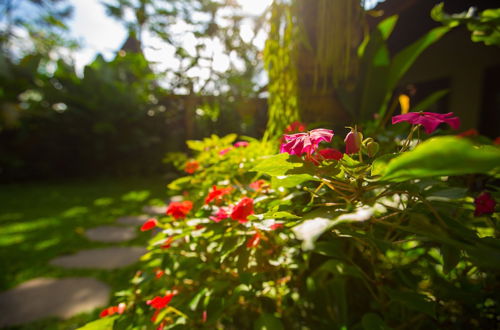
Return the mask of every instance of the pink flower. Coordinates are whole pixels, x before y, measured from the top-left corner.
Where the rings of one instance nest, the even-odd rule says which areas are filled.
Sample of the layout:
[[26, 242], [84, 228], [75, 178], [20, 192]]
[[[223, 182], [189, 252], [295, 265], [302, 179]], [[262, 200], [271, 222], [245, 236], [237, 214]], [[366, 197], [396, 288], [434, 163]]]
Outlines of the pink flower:
[[243, 197], [239, 203], [235, 206], [230, 215], [233, 220], [236, 220], [240, 222], [240, 223], [244, 223], [248, 221], [247, 217], [252, 214], [254, 213], [253, 206], [253, 199], [248, 197]]
[[351, 130], [346, 136], [344, 141], [346, 146], [346, 154], [354, 154], [358, 152], [359, 152], [361, 146], [362, 140], [362, 135], [355, 129], [351, 129]]
[[246, 141], [239, 141], [235, 143], [234, 142], [234, 146], [238, 148], [241, 147], [246, 147], [250, 144]]
[[144, 223], [140, 229], [141, 231], [145, 231], [150, 230], [156, 227], [158, 224], [157, 220], [153, 218], [150, 218]]
[[440, 123], [446, 123], [454, 129], [458, 129], [460, 125], [460, 119], [457, 117], [452, 117], [454, 113], [450, 112], [445, 114], [434, 113], [430, 112], [408, 112], [410, 113], [394, 116], [392, 119], [392, 124], [403, 122], [407, 122], [414, 125], [422, 125], [424, 128], [426, 133], [429, 134], [436, 130]]
[[282, 153], [286, 152], [292, 155], [301, 155], [304, 153], [310, 155], [316, 151], [319, 143], [323, 141], [330, 142], [334, 134], [332, 130], [324, 129], [315, 129], [305, 133], [300, 133], [289, 135], [284, 135], [285, 142], [281, 144], [280, 151]]
[[474, 199], [475, 207], [474, 216], [481, 216], [485, 214], [490, 214], [494, 213], [496, 204], [495, 200], [492, 198], [491, 194], [487, 192], [484, 192]]
[[220, 207], [214, 216], [210, 216], [210, 219], [217, 223], [227, 218], [229, 218], [229, 208]]
[[231, 148], [226, 148], [224, 149], [220, 151], [219, 150], [219, 155], [224, 155], [230, 151], [231, 150], [233, 149]]

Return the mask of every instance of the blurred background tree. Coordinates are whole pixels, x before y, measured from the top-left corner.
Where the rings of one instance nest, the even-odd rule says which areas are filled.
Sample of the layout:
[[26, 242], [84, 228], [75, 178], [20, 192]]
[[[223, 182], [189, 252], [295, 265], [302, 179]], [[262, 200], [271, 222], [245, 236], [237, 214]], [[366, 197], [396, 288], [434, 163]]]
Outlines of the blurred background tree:
[[[78, 75], [71, 55], [78, 45], [70, 40], [66, 22], [71, 16], [71, 9], [64, 0], [47, 2], [31, 1], [8, 1], [2, 3], [4, 12], [8, 13], [2, 32], [3, 50], [0, 59], [0, 98], [1, 110], [0, 133], [2, 153], [0, 157], [0, 172], [3, 180], [26, 178], [43, 178], [60, 176], [158, 173], [163, 167], [161, 160], [167, 151], [184, 150], [184, 139], [205, 136], [211, 133], [239, 132], [257, 136], [257, 120], [265, 120], [265, 111], [256, 117], [257, 107], [265, 108], [265, 102], [247, 100], [256, 97], [262, 90], [262, 67], [258, 48], [253, 43], [257, 31], [250, 40], [242, 38], [240, 29], [243, 20], [254, 20], [241, 14], [233, 1], [175, 1], [171, 0], [109, 1], [104, 4], [109, 15], [123, 23], [129, 33], [127, 39], [111, 61], [99, 56]], [[175, 56], [169, 60], [179, 63], [177, 67], [161, 72], [145, 58], [143, 37], [147, 33], [175, 49]], [[228, 69], [221, 71], [214, 68], [214, 44], [230, 55]], [[184, 47], [182, 41], [188, 34], [192, 34], [196, 42], [193, 46], [194, 52]], [[252, 26], [258, 31], [263, 25], [263, 18], [256, 18]], [[24, 15], [34, 8], [39, 8], [36, 15]]]

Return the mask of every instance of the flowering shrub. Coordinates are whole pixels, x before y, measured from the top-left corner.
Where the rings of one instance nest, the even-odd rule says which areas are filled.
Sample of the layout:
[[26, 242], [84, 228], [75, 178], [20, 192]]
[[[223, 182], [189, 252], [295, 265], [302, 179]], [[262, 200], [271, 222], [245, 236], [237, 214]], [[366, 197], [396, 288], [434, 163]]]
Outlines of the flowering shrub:
[[[298, 133], [285, 135], [280, 148], [272, 141], [263, 142], [249, 139], [248, 144], [231, 145], [237, 136], [211, 137], [201, 141], [188, 141], [188, 146], [196, 153], [197, 171], [171, 182], [168, 187], [172, 194], [183, 194], [185, 201], [169, 204], [166, 216], [145, 224], [145, 230], [155, 227], [162, 229], [151, 241], [149, 252], [143, 259], [141, 269], [131, 281], [131, 289], [119, 292], [117, 302], [127, 307], [122, 314], [107, 313], [104, 318], [93, 323], [97, 328], [101, 323], [119, 329], [221, 328], [240, 329], [385, 329], [391, 327], [418, 329], [429, 328], [494, 328], [500, 314], [500, 285], [498, 278], [500, 259], [499, 220], [495, 208], [499, 193], [495, 184], [500, 162], [500, 150], [493, 143], [478, 145], [467, 137], [437, 136], [435, 121], [442, 121], [456, 128], [457, 119], [424, 113], [415, 121], [408, 116], [413, 125], [406, 138], [388, 130], [376, 136], [357, 128], [350, 130], [344, 142], [329, 129], [317, 129], [306, 132], [302, 125], [294, 124]], [[421, 126], [434, 136], [422, 141], [413, 137]], [[344, 154], [337, 150], [345, 147], [349, 150]]]

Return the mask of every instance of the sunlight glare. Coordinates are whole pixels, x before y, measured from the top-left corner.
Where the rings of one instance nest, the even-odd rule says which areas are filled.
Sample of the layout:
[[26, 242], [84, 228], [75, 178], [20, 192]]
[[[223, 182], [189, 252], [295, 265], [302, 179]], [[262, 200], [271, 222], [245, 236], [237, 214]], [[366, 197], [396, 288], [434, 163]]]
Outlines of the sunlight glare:
[[271, 4], [273, 0], [237, 0], [238, 2], [241, 6], [243, 11], [250, 14], [254, 15], [258, 15], [262, 14], [267, 7]]

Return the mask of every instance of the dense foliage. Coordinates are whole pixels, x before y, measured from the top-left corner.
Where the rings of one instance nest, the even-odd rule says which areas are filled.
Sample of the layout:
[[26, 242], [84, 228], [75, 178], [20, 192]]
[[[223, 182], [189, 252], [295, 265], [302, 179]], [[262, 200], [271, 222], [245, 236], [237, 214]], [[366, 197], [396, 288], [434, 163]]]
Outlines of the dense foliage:
[[[171, 194], [181, 194], [183, 200], [169, 204], [166, 216], [147, 221], [141, 230], [159, 230], [150, 243], [150, 252], [144, 257], [141, 269], [132, 280], [130, 289], [117, 293], [116, 305], [102, 311], [102, 319], [88, 325], [85, 329], [115, 328], [120, 329], [158, 328], [313, 329], [351, 328], [360, 329], [413, 328], [494, 328], [500, 314], [498, 277], [500, 254], [498, 215], [495, 211], [500, 150], [483, 137], [442, 136], [442, 130], [435, 132], [439, 124], [457, 128], [460, 120], [450, 114], [408, 113], [393, 117], [394, 126], [377, 135], [353, 127], [343, 142], [327, 129], [316, 129], [304, 133], [304, 125], [293, 124], [287, 129], [303, 132], [285, 135], [281, 143], [281, 152], [277, 154], [277, 141], [265, 142], [250, 139], [233, 144], [236, 135], [187, 142], [196, 155], [184, 169], [191, 174], [171, 182], [168, 187]], [[346, 154], [330, 147], [342, 148], [345, 142]]]
[[[53, 74], [49, 75], [39, 71], [41, 56], [27, 55], [18, 64], [2, 57], [3, 63], [0, 78], [3, 93], [0, 98], [4, 108], [3, 119], [0, 123], [0, 133], [2, 152], [0, 163], [4, 180], [23, 178], [85, 175], [113, 173], [152, 173], [161, 166], [162, 153], [173, 147], [181, 148], [170, 138], [177, 130], [165, 131], [170, 123], [156, 119], [155, 115], [166, 111], [157, 101], [165, 94], [156, 84], [156, 77], [150, 70], [147, 62], [142, 55], [130, 53], [108, 62], [99, 56], [92, 64], [86, 66], [82, 78], [78, 77], [73, 67], [59, 60]], [[179, 126], [177, 120], [171, 123], [172, 127]], [[153, 152], [151, 148], [158, 148], [160, 152]]]

